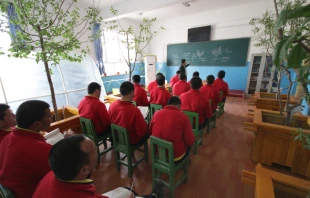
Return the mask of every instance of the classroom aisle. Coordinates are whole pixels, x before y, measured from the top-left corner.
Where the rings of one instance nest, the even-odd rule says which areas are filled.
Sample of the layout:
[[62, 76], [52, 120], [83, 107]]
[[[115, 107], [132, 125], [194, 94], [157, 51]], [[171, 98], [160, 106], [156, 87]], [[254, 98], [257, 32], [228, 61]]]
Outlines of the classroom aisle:
[[[237, 198], [249, 198], [254, 197], [254, 188], [248, 185], [244, 185], [241, 181], [241, 176], [242, 170], [254, 171], [256, 164], [250, 160], [251, 144], [254, 137], [253, 133], [244, 130], [243, 125], [244, 121], [249, 119], [247, 115], [248, 104], [246, 100], [228, 98], [225, 108], [225, 112], [220, 118], [217, 123], [217, 128], [211, 130], [210, 134], [204, 134], [204, 143], [199, 148], [197, 155], [191, 155], [191, 164], [189, 170], [189, 179], [187, 184], [182, 184], [176, 189], [175, 198]], [[138, 194], [148, 194], [152, 191], [151, 176], [151, 156], [148, 164], [142, 162], [138, 167], [134, 169], [133, 179], [127, 178], [127, 170], [124, 166], [119, 173], [115, 167], [115, 157], [111, 152], [101, 158], [102, 167], [94, 175], [95, 184], [98, 192], [103, 193], [114, 189], [120, 186], [129, 187], [134, 179], [135, 182], [134, 189]]]

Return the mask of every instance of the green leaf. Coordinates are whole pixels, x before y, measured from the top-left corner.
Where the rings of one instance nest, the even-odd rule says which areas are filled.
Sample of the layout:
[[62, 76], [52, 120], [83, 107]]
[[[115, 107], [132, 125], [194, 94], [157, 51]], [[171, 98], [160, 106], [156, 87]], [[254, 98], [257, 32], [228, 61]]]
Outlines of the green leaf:
[[292, 49], [289, 55], [288, 56], [287, 62], [288, 68], [292, 68], [296, 69], [302, 67], [301, 62], [307, 57], [307, 53], [306, 52], [302, 47], [300, 44], [296, 44]]
[[284, 59], [288, 52], [288, 50], [290, 46], [293, 42], [295, 40], [296, 34], [293, 34], [293, 35], [283, 38], [280, 42], [279, 41], [275, 47], [273, 55], [274, 64], [279, 67]]

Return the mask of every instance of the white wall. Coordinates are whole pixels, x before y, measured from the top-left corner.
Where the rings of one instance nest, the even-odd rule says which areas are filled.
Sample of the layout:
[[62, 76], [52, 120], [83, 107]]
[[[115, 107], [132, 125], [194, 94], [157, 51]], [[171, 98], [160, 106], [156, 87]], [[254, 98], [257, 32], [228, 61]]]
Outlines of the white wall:
[[[270, 0], [266, 1], [248, 4], [206, 12], [189, 15], [185, 15], [181, 17], [165, 20], [160, 20], [155, 23], [156, 27], [162, 26], [166, 29], [150, 42], [149, 53], [157, 55], [158, 59], [158, 62], [166, 62], [166, 54], [167, 44], [178, 43], [187, 43], [187, 32], [189, 28], [212, 25], [211, 36], [211, 40], [215, 40], [246, 37], [253, 37], [252, 31], [253, 27], [248, 23], [252, 18], [261, 16], [267, 9], [274, 10], [273, 1]], [[252, 39], [250, 49], [249, 51], [248, 59], [249, 61], [252, 53], [261, 53], [260, 49], [255, 47]]]

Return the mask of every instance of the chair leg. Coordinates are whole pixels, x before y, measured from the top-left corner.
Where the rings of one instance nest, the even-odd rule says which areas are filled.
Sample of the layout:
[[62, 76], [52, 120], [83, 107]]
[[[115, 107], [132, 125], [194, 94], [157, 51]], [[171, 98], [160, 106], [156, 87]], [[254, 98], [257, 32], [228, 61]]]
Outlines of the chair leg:
[[132, 153], [128, 152], [127, 159], [128, 173], [128, 177], [132, 177], [133, 172], [132, 159], [133, 156]]
[[107, 148], [107, 143], [105, 139], [103, 142], [104, 148], [105, 151]]
[[174, 179], [175, 175], [174, 174], [170, 174], [169, 177], [169, 197], [172, 198], [173, 198], [174, 194], [174, 184], [175, 186]]
[[120, 154], [117, 150], [116, 152], [116, 167], [117, 171], [120, 171], [120, 165], [121, 165], [119, 161], [120, 161]]
[[199, 145], [202, 145], [203, 143], [203, 130], [201, 130], [200, 133], [200, 138], [201, 140], [200, 139]]

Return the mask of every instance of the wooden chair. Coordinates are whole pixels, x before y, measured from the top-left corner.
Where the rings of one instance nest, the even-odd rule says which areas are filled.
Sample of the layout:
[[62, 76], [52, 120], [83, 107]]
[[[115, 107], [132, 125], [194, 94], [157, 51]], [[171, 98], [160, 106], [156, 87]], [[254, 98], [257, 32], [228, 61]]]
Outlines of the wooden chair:
[[[152, 135], [150, 139], [151, 145], [151, 152], [153, 165], [152, 166], [152, 187], [154, 191], [156, 182], [161, 182], [168, 187], [169, 191], [169, 197], [173, 197], [174, 192], [178, 185], [182, 182], [187, 183], [188, 179], [189, 154], [183, 160], [175, 162], [174, 157], [173, 145], [172, 143], [153, 136]], [[183, 170], [184, 173], [179, 180], [175, 181], [175, 175], [178, 170]], [[167, 174], [169, 177], [169, 182], [163, 181], [160, 177], [161, 173]]]
[[0, 198], [15, 198], [15, 197], [11, 191], [2, 185], [0, 183]]
[[[111, 147], [107, 149], [107, 146], [106, 141], [112, 137], [112, 133], [111, 132], [98, 136], [95, 130], [95, 128], [92, 120], [86, 118], [80, 117], [80, 121], [82, 129], [84, 135], [93, 141], [97, 147], [98, 160], [98, 164], [100, 164], [100, 157], [104, 154], [108, 152], [114, 148], [112, 147]], [[105, 150], [102, 152], [101, 153], [99, 147], [101, 144], [103, 144]]]
[[150, 116], [149, 120], [151, 121], [153, 116], [155, 112], [162, 109], [162, 105], [154, 104], [150, 104], [150, 114], [149, 118]]
[[194, 154], [197, 154], [198, 146], [203, 144], [203, 129], [200, 129], [199, 131], [199, 117], [198, 113], [195, 112], [185, 111], [184, 112], [188, 117], [190, 120], [190, 121], [194, 135], [195, 135], [194, 152]]
[[[147, 139], [135, 145], [131, 145], [130, 142], [128, 133], [126, 129], [115, 124], [112, 124], [111, 126], [114, 145], [114, 148], [116, 152], [116, 167], [119, 172], [120, 168], [121, 163], [122, 164], [128, 167], [128, 177], [132, 177], [133, 172], [133, 168], [136, 166], [145, 159], [147, 163], [148, 161], [148, 143]], [[144, 152], [144, 156], [137, 161], [133, 165], [132, 161], [132, 157], [134, 157], [134, 152], [137, 150], [143, 152]], [[125, 157], [120, 158], [120, 153], [126, 154], [123, 156]], [[139, 148], [143, 146], [144, 146], [144, 150], [143, 150]], [[127, 156], [127, 162], [124, 160]]]
[[223, 93], [224, 92], [220, 91], [220, 97], [221, 99], [219, 103], [218, 104], [218, 109], [217, 116], [219, 119], [220, 115], [222, 115], [224, 112], [224, 107], [225, 103], [222, 102], [223, 98]]
[[[214, 112], [211, 118], [212, 119], [208, 119], [207, 124], [207, 133], [211, 132], [210, 131], [210, 128], [215, 128], [216, 126], [216, 124], [217, 112]], [[210, 100], [210, 105], [212, 110], [212, 100]], [[212, 122], [213, 121], [215, 122]]]

